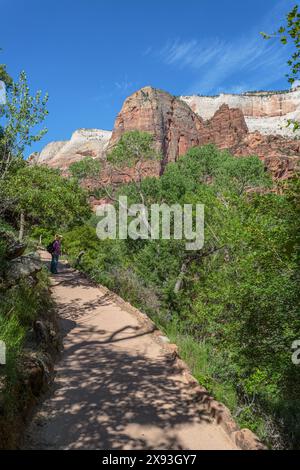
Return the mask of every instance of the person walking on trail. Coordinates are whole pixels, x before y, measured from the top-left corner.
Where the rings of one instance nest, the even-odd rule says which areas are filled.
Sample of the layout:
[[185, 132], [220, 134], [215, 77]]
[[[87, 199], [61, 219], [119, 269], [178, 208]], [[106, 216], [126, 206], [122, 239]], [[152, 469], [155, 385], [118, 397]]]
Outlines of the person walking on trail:
[[55, 235], [55, 239], [52, 245], [51, 255], [52, 255], [51, 265], [50, 269], [52, 274], [56, 274], [58, 273], [57, 269], [59, 257], [61, 254], [61, 244], [62, 236], [58, 235]]

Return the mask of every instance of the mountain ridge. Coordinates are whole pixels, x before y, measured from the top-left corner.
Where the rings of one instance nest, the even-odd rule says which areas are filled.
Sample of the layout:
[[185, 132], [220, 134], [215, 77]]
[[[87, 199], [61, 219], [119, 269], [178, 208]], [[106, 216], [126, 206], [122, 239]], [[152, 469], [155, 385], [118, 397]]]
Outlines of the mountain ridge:
[[[155, 148], [163, 154], [160, 174], [168, 162], [175, 161], [191, 147], [211, 143], [222, 149], [227, 149], [237, 156], [244, 156], [256, 154], [263, 160], [275, 178], [289, 178], [298, 168], [300, 152], [300, 143], [290, 129], [284, 133], [282, 128], [278, 133], [279, 123], [292, 116], [300, 118], [300, 87], [285, 93], [269, 92], [258, 92], [240, 95], [222, 94], [215, 97], [192, 96], [188, 97], [176, 97], [162, 90], [147, 86], [127, 97], [116, 119], [113, 132], [99, 129], [79, 129], [74, 132], [69, 141], [50, 142], [40, 153], [31, 154], [29, 161], [65, 170], [73, 163], [87, 156], [105, 160], [106, 154], [118, 141], [123, 133], [132, 130], [137, 130], [151, 133], [154, 137]], [[269, 134], [266, 129], [275, 130]]]

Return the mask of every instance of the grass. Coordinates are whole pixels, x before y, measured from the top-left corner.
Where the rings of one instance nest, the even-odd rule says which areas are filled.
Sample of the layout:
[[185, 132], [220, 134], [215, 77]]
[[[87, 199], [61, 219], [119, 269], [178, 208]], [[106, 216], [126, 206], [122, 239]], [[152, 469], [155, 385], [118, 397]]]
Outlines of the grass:
[[18, 406], [14, 401], [14, 396], [11, 392], [18, 380], [22, 372], [19, 367], [19, 360], [28, 334], [32, 327], [34, 321], [42, 311], [47, 309], [50, 304], [50, 300], [48, 294], [48, 275], [44, 270], [37, 274], [37, 282], [33, 287], [28, 281], [24, 280], [17, 285], [9, 289], [0, 289], [0, 340], [5, 342], [6, 348], [6, 364], [0, 367], [0, 376], [2, 395], [2, 399], [4, 402], [4, 407], [6, 414], [11, 412]]
[[230, 383], [230, 381], [218, 380], [218, 372], [224, 365], [220, 357], [208, 343], [204, 341], [197, 341], [191, 336], [176, 331], [176, 325], [171, 325], [166, 327], [166, 333], [172, 342], [177, 344], [181, 357], [188, 365], [193, 375], [198, 381], [202, 385], [217, 399], [233, 411], [238, 409], [238, 399], [234, 384]]
[[[298, 448], [299, 424], [299, 401], [280, 400], [279, 411], [275, 402], [267, 412], [258, 399], [250, 399], [238, 393], [245, 383], [246, 377], [241, 377], [233, 365], [234, 361], [223, 351], [219, 351], [207, 341], [198, 341], [190, 335], [182, 332], [180, 322], [172, 322], [159, 326], [169, 338], [171, 342], [177, 344], [180, 356], [188, 365], [193, 375], [201, 385], [205, 387], [214, 398], [228, 407], [240, 428], [249, 428], [271, 449]], [[282, 427], [283, 421], [288, 424]]]

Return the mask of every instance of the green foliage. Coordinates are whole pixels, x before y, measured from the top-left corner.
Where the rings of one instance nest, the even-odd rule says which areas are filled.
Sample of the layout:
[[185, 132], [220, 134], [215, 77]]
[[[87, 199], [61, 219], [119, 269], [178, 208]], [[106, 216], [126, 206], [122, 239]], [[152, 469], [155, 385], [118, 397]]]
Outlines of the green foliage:
[[[294, 46], [294, 50], [290, 58], [287, 63], [290, 69], [290, 73], [287, 76], [289, 83], [292, 84], [299, 78], [300, 68], [300, 18], [299, 5], [295, 5], [293, 9], [286, 15], [286, 20], [285, 24], [278, 29], [273, 35], [267, 34], [263, 32], [261, 33], [264, 39], [270, 39], [273, 37], [279, 38], [280, 42], [284, 45], [290, 44], [290, 43]], [[292, 125], [295, 132], [300, 128], [300, 122], [293, 120], [288, 120], [288, 125]]]
[[12, 78], [8, 73], [6, 69], [6, 65], [4, 64], [0, 64], [0, 81], [3, 81], [5, 84], [7, 90], [11, 89], [13, 82]]
[[13, 83], [7, 97], [7, 103], [2, 107], [0, 116], [4, 117], [4, 122], [3, 133], [0, 142], [0, 178], [3, 179], [14, 163], [16, 159], [22, 158], [25, 147], [40, 140], [47, 131], [45, 128], [32, 134], [33, 129], [42, 122], [47, 114], [46, 106], [48, 99], [48, 94], [43, 97], [40, 90], [33, 97], [30, 93], [25, 72], [21, 72], [18, 81]]
[[108, 156], [108, 161], [113, 164], [117, 166], [122, 166], [131, 167], [135, 165], [142, 160], [149, 160], [157, 158], [156, 153], [153, 148], [153, 136], [149, 133], [137, 131], [129, 131], [122, 135], [119, 141], [113, 149]]
[[45, 166], [33, 166], [27, 165], [7, 178], [4, 185], [6, 197], [15, 201], [13, 209], [13, 213], [18, 216], [22, 211], [31, 230], [37, 227], [47, 229], [53, 234], [59, 229], [66, 228], [79, 223], [89, 215], [90, 211], [85, 192], [81, 189], [76, 180], [68, 179], [61, 176], [59, 171], [48, 168]]
[[10, 412], [16, 404], [11, 395], [11, 391], [20, 376], [19, 361], [27, 335], [31, 328], [34, 320], [43, 312], [50, 308], [51, 304], [51, 300], [49, 296], [49, 288], [48, 275], [44, 270], [37, 275], [37, 282], [33, 289], [29, 281], [25, 279], [18, 284], [8, 289], [0, 287], [0, 340], [4, 341], [6, 345], [6, 362], [5, 366], [1, 366], [0, 373], [0, 383], [4, 382], [5, 386], [4, 391], [4, 406], [5, 412]]
[[[192, 255], [185, 251], [184, 240], [116, 240], [100, 241], [96, 239], [94, 223], [66, 234], [65, 247], [75, 257], [81, 249], [87, 251], [82, 260], [81, 269], [151, 315], [160, 327], [176, 339], [184, 357], [193, 369], [196, 376], [215, 396], [229, 406], [242, 426], [248, 426], [260, 435], [272, 447], [296, 447], [300, 437], [300, 428], [296, 418], [300, 412], [299, 394], [300, 390], [299, 372], [291, 360], [291, 344], [298, 337], [300, 329], [299, 306], [299, 184], [297, 180], [287, 183], [283, 194], [271, 193], [272, 183], [258, 157], [236, 158], [210, 145], [192, 149], [176, 163], [169, 164], [161, 178], [145, 178], [140, 185], [131, 184], [121, 187], [118, 193], [129, 196], [129, 204], [140, 201], [141, 192], [146, 204], [157, 203], [205, 203], [205, 245], [201, 251]], [[183, 262], [188, 266], [183, 278], [182, 288], [175, 294], [174, 287]]]
[[95, 159], [91, 157], [87, 157], [83, 159], [70, 165], [69, 170], [72, 176], [80, 181], [86, 178], [93, 178], [98, 179], [100, 175], [101, 169], [101, 164], [100, 160]]

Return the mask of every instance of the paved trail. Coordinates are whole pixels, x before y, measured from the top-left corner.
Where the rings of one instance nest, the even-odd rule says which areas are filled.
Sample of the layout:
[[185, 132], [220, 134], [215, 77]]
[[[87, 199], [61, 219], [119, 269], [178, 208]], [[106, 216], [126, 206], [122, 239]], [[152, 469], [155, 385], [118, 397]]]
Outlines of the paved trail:
[[144, 327], [135, 315], [118, 306], [104, 290], [96, 287], [72, 269], [62, 267], [62, 272], [53, 279], [53, 295], [56, 301], [61, 324], [64, 332], [64, 351], [57, 365], [54, 385], [35, 413], [27, 431], [24, 448], [29, 449], [212, 449], [235, 449], [234, 445], [221, 427], [211, 420], [204, 405], [199, 404], [179, 366], [172, 362], [149, 328]]

